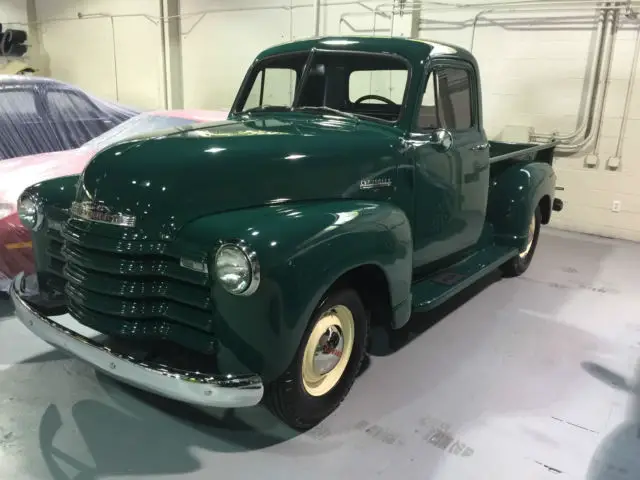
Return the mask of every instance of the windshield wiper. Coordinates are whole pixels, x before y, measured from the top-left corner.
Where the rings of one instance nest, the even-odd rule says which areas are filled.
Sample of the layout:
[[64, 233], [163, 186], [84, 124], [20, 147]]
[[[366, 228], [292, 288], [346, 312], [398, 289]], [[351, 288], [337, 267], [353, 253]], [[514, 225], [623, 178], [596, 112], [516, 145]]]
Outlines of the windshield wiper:
[[293, 109], [295, 111], [307, 110], [318, 111], [325, 111], [333, 113], [337, 115], [349, 118], [359, 122], [359, 117], [354, 114], [349, 112], [345, 112], [331, 107], [325, 106], [300, 106]]
[[290, 111], [291, 107], [287, 106], [269, 105], [261, 105], [244, 110], [238, 113], [244, 114], [252, 112], [269, 111]]

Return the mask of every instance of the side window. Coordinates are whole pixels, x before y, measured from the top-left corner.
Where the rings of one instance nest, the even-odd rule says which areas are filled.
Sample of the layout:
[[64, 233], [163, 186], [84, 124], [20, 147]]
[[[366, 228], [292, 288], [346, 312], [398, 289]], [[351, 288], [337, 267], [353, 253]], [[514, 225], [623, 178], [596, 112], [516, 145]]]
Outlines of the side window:
[[296, 85], [297, 75], [295, 70], [286, 68], [267, 68], [260, 71], [255, 79], [251, 90], [244, 105], [244, 110], [257, 107], [270, 105], [275, 106], [291, 106], [293, 102]]
[[5, 90], [0, 90], [0, 114], [5, 115], [38, 115], [38, 111], [36, 105], [36, 101], [33, 92], [25, 90], [19, 90], [7, 89]]
[[445, 128], [451, 130], [463, 130], [471, 128], [474, 123], [472, 105], [473, 100], [471, 90], [471, 78], [468, 70], [460, 68], [447, 67], [434, 70], [428, 79], [422, 102], [419, 111], [418, 130], [428, 130], [438, 128]]
[[361, 70], [353, 71], [350, 76], [349, 81], [349, 101], [352, 103], [364, 96], [369, 95], [379, 95], [392, 101], [397, 105], [402, 105], [406, 85], [408, 77], [408, 70], [386, 70]]
[[47, 92], [46, 97], [52, 117], [56, 120], [90, 120], [100, 118], [99, 112], [91, 103], [72, 92], [54, 90]]

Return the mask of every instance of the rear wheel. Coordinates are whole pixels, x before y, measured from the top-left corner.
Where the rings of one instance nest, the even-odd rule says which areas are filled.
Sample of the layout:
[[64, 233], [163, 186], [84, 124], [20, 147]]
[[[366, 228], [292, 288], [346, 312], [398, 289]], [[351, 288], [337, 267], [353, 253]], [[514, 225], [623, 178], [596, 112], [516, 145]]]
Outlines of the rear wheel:
[[534, 255], [538, 240], [541, 223], [541, 215], [540, 208], [537, 207], [531, 219], [530, 219], [526, 246], [520, 253], [501, 266], [501, 269], [504, 275], [508, 277], [514, 277], [523, 274], [529, 266]]
[[313, 427], [329, 415], [339, 406], [350, 390], [360, 369], [365, 353], [365, 348], [369, 332], [369, 319], [361, 299], [353, 289], [344, 288], [328, 294], [318, 306], [303, 337], [299, 348], [291, 364], [281, 377], [267, 387], [265, 401], [272, 412], [288, 425], [298, 430], [305, 430]]

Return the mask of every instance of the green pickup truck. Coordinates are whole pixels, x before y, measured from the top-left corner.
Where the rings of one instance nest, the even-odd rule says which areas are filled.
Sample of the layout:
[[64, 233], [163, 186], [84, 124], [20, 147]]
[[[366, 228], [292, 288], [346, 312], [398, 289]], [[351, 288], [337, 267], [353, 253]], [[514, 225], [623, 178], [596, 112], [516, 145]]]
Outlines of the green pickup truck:
[[[555, 198], [554, 146], [488, 141], [483, 129], [480, 74], [476, 59], [466, 50], [451, 45], [400, 38], [331, 37], [295, 41], [262, 51], [248, 70], [226, 121], [179, 128], [125, 141], [98, 152], [81, 175], [58, 178], [28, 187], [19, 200], [20, 220], [31, 230], [38, 274], [17, 276], [10, 291], [18, 317], [35, 335], [126, 383], [188, 404], [212, 407], [249, 407], [263, 402], [285, 423], [298, 430], [310, 429], [336, 409], [352, 387], [366, 354], [372, 323], [402, 329], [414, 311], [431, 309], [495, 269], [514, 277], [527, 270], [535, 251], [540, 229], [563, 204]], [[88, 338], [73, 321], [102, 334]]]

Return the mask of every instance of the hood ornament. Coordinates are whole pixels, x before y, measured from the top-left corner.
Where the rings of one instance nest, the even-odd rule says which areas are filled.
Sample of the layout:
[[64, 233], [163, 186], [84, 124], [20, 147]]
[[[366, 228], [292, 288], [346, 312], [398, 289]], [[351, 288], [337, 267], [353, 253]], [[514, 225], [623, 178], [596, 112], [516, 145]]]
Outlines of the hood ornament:
[[136, 218], [135, 216], [117, 212], [112, 212], [112, 209], [97, 200], [96, 195], [98, 191], [94, 192], [93, 200], [73, 202], [70, 209], [71, 216], [77, 218], [89, 221], [125, 227], [134, 227], [136, 223]]

